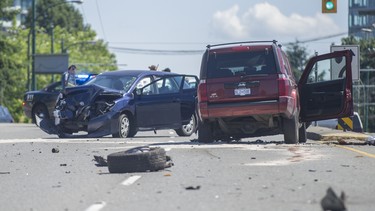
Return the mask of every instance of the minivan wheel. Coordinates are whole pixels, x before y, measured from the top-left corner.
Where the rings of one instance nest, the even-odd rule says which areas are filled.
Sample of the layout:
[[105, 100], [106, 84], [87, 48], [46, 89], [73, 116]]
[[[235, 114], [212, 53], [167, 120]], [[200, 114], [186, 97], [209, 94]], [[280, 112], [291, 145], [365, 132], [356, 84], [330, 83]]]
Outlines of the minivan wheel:
[[286, 118], [283, 119], [283, 126], [284, 140], [286, 144], [294, 144], [298, 143], [299, 138], [298, 137], [299, 129], [298, 125], [299, 125], [298, 121], [298, 117], [299, 116], [295, 115], [290, 119]]
[[307, 139], [306, 124], [307, 123], [302, 123], [301, 127], [299, 129], [299, 143], [306, 143]]
[[117, 138], [124, 138], [128, 137], [129, 132], [131, 124], [130, 120], [126, 114], [121, 114], [118, 119], [118, 125], [119, 130], [115, 133], [112, 134], [112, 137]]
[[190, 136], [195, 132], [196, 128], [196, 119], [194, 113], [191, 117], [191, 119], [189, 123], [184, 125], [179, 129], [177, 129], [175, 130], [178, 135], [181, 136]]
[[198, 129], [198, 142], [203, 143], [212, 143], [214, 141], [212, 127], [211, 129], [211, 124], [209, 123], [200, 122]]

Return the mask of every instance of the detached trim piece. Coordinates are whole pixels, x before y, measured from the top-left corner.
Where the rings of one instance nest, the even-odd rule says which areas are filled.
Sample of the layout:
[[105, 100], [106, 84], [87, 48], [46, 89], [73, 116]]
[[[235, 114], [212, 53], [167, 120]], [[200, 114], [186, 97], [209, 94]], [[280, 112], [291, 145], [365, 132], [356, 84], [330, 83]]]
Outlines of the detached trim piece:
[[159, 147], [150, 147], [141, 147], [135, 148], [125, 151], [113, 153], [108, 155], [107, 158], [108, 164], [108, 168], [110, 173], [128, 173], [135, 172], [156, 171], [161, 170], [166, 167], [167, 159], [166, 153], [164, 149]]

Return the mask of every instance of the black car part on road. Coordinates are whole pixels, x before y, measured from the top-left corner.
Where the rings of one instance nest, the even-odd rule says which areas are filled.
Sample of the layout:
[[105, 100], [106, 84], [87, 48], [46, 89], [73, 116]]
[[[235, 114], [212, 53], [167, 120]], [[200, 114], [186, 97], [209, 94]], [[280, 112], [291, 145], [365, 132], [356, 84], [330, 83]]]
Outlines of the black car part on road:
[[139, 147], [127, 150], [128, 151], [123, 151], [110, 154], [107, 156], [108, 168], [110, 173], [122, 173], [139, 172], [152, 171], [156, 171], [164, 169], [167, 165], [167, 158], [166, 153], [164, 149], [159, 147], [152, 147]]

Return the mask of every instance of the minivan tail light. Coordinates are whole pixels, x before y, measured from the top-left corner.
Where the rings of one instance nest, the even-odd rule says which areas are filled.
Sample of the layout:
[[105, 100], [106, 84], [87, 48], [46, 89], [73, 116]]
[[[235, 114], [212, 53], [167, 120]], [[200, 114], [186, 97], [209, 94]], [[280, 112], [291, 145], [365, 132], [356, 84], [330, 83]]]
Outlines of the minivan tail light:
[[278, 85], [279, 96], [285, 96], [289, 95], [289, 81], [285, 74], [279, 74]]
[[198, 86], [198, 101], [200, 102], [204, 102], [208, 101], [207, 92], [207, 87], [206, 80], [201, 80]]

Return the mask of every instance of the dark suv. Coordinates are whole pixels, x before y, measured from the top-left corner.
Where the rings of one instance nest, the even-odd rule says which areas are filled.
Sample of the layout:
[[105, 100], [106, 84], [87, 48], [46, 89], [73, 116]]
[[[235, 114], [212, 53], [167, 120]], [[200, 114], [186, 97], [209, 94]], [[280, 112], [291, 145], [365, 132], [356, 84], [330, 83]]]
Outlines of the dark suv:
[[[198, 110], [199, 118], [198, 141], [207, 143], [217, 140], [228, 140], [265, 135], [284, 134], [285, 143], [289, 144], [306, 142], [306, 124], [312, 121], [353, 115], [351, 62], [352, 58], [352, 51], [340, 51], [315, 57], [310, 60], [298, 84], [293, 74], [287, 56], [277, 41], [255, 41], [251, 42], [230, 43], [215, 45], [208, 45], [202, 59], [200, 78], [200, 83], [198, 87]], [[332, 77], [338, 71], [337, 77]]]

